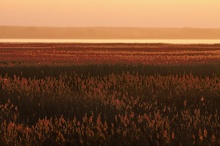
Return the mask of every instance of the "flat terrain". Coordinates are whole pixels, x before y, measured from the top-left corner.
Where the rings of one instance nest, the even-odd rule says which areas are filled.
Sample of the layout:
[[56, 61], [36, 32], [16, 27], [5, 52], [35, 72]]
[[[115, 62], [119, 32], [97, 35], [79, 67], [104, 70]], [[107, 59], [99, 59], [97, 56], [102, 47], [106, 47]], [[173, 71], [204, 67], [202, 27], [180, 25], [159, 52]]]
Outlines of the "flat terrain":
[[191, 64], [212, 63], [216, 63], [220, 62], [220, 45], [184, 45], [162, 44], [70, 44], [53, 44], [47, 43], [43, 44], [35, 43], [28, 43], [24, 44], [20, 43], [14, 44], [6, 43], [2, 43], [0, 46], [0, 66], [5, 66], [7, 61], [11, 65], [29, 65], [62, 65], [71, 65], [94, 64], [133, 64], [156, 65], [172, 65]]
[[0, 38], [13, 39], [21, 38], [22, 39], [28, 38], [39, 39], [49, 39], [47, 38], [56, 39], [220, 39], [220, 29], [216, 28], [206, 28], [208, 29], [202, 28], [152, 28], [124, 27], [71, 27], [67, 28], [63, 27], [38, 27], [6, 26], [0, 26]]
[[115, 145], [127, 146], [132, 145], [204, 145], [220, 145], [220, 101], [220, 45], [188, 45], [154, 44], [69, 44], [27, 43], [0, 43], [0, 145]]

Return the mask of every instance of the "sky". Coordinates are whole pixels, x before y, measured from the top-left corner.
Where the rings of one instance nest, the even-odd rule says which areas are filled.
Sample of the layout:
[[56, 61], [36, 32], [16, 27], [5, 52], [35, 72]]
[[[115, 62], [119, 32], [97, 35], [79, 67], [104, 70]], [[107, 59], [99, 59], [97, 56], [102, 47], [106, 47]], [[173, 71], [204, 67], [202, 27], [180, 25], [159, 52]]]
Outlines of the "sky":
[[42, 26], [65, 27], [130, 27], [183, 27], [206, 28], [220, 28], [220, 0], [0, 0], [0, 26]]

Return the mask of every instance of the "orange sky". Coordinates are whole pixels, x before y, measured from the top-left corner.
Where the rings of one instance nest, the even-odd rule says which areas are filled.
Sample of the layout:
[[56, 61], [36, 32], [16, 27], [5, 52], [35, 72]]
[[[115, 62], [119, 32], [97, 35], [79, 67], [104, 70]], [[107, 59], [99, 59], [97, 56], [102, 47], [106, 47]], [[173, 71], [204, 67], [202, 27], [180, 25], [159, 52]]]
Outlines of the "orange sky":
[[103, 26], [136, 27], [181, 27], [220, 28], [220, 0], [0, 0], [0, 25], [43, 26], [79, 27], [92, 26]]

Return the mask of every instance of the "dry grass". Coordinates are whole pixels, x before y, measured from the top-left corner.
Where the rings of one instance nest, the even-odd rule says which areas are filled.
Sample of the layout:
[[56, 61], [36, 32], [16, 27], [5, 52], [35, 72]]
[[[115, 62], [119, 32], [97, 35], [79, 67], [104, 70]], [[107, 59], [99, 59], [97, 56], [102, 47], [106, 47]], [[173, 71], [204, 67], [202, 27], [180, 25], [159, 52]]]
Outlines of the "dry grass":
[[147, 65], [151, 64], [158, 65], [173, 65], [190, 64], [213, 63], [219, 62], [220, 58], [220, 45], [179, 45], [157, 44], [95, 44], [0, 44], [0, 66], [6, 66], [7, 62], [10, 66], [14, 66], [29, 65], [27, 66], [36, 65], [79, 65], [91, 63], [94, 64], [101, 64], [105, 63], [110, 64], [114, 64], [118, 63], [125, 64], [143, 64]]
[[[182, 48], [171, 50], [160, 49], [159, 45], [140, 45], [139, 49], [146, 47], [145, 49], [139, 51], [136, 44], [128, 51], [123, 44], [118, 45], [119, 51], [107, 49], [110, 45], [99, 45], [97, 50], [94, 45], [66, 45], [66, 48], [59, 44], [53, 46], [46, 44], [39, 44], [46, 49], [40, 49], [32, 44], [23, 44], [25, 47], [33, 45], [33, 48], [17, 49], [15, 44], [5, 44], [0, 47], [0, 53], [5, 55], [0, 57], [2, 61], [5, 61], [0, 68], [0, 145], [220, 145], [220, 115], [219, 117], [220, 106], [219, 102], [220, 92], [219, 49], [215, 45], [212, 50], [209, 47], [201, 46], [202, 49], [198, 52], [195, 45], [193, 50], [187, 49], [188, 46], [175, 45]], [[149, 47], [156, 48], [157, 51], [150, 51]], [[70, 55], [78, 56], [78, 62], [72, 60], [77, 58]], [[176, 47], [173, 45], [162, 45], [161, 48], [169, 46]], [[128, 61], [132, 56], [134, 60], [130, 62]], [[20, 62], [15, 58], [20, 56]], [[88, 64], [87, 59], [91, 61]], [[58, 65], [53, 63], [57, 61]], [[32, 67], [26, 67], [27, 64]], [[151, 56], [154, 60], [150, 60]], [[80, 46], [83, 47], [77, 50]]]

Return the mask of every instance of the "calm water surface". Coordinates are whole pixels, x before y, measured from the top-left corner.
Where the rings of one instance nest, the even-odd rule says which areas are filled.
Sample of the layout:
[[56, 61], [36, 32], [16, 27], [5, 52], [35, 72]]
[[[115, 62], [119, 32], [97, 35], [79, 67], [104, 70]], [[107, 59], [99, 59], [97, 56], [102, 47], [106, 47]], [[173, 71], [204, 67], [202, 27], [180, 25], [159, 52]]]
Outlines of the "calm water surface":
[[0, 42], [17, 43], [162, 43], [179, 44], [220, 44], [220, 39], [216, 40], [208, 39], [202, 39], [204, 40], [199, 39], [191, 40], [193, 39], [188, 40], [190, 39], [0, 39]]

